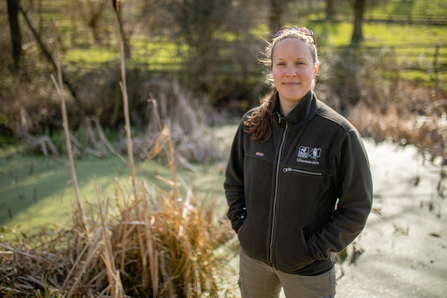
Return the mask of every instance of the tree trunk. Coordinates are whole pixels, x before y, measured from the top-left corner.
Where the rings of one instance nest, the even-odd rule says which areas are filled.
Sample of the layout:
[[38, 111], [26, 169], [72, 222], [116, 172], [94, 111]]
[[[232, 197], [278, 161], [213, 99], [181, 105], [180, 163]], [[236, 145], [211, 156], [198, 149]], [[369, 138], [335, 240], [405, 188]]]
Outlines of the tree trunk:
[[[71, 15], [70, 13], [71, 25], [70, 23], [71, 30], [70, 41], [72, 45], [76, 45], [77, 43], [78, 31], [77, 18], [76, 14], [72, 13]], [[76, 11], [76, 7], [73, 1], [70, 4], [70, 8], [74, 10], [72, 11]]]
[[39, 23], [39, 35], [42, 34], [43, 30], [43, 22], [42, 11], [43, 7], [42, 2], [44, 1], [40, 0], [38, 2], [38, 7]]
[[337, 0], [327, 0], [327, 15], [326, 20], [330, 21], [334, 19], [335, 15], [335, 9], [337, 4]]
[[18, 19], [18, 8], [16, 0], [7, 0], [8, 12], [9, 18], [10, 30], [12, 45], [12, 54], [14, 61], [14, 69], [18, 71], [21, 56], [22, 52], [22, 40], [19, 22]]
[[95, 42], [98, 46], [103, 44], [99, 30], [98, 25], [103, 12], [106, 4], [105, 0], [99, 4], [99, 7], [95, 7], [90, 1], [88, 3], [90, 7], [90, 12], [89, 17], [88, 26], [92, 31]]
[[354, 5], [354, 11], [355, 15], [354, 26], [353, 34], [351, 40], [351, 44], [359, 44], [364, 39], [362, 30], [363, 16], [366, 4], [366, 0], [355, 0]]
[[284, 24], [284, 13], [290, 0], [270, 0], [269, 22], [269, 28], [272, 35], [280, 29], [281, 29]]
[[270, 0], [269, 24], [269, 28], [272, 35], [273, 34], [280, 29], [281, 29], [282, 23], [281, 21], [282, 15], [281, 5], [280, 4], [281, 0]]
[[[20, 4], [19, 2], [16, 2], [18, 10], [21, 12], [29, 28], [33, 34], [38, 44], [41, 49], [42, 53], [53, 66], [57, 69], [57, 66], [50, 52], [47, 50], [40, 37], [37, 33], [35, 29], [23, 8]], [[81, 104], [80, 100], [76, 97], [76, 92], [73, 86], [66, 77], [65, 78], [64, 76], [63, 81], [69, 89], [75, 100], [78, 105], [81, 106]]]

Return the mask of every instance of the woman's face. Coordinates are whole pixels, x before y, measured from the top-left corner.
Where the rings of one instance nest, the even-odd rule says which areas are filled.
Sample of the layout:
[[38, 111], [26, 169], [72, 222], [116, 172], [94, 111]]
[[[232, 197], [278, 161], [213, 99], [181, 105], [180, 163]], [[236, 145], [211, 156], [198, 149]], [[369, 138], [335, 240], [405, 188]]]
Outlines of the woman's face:
[[309, 47], [304, 40], [293, 38], [287, 38], [276, 43], [273, 50], [271, 71], [273, 76], [275, 86], [279, 93], [280, 103], [289, 105], [296, 104], [306, 95], [311, 88], [313, 81], [317, 74], [318, 66], [314, 66], [313, 58]]

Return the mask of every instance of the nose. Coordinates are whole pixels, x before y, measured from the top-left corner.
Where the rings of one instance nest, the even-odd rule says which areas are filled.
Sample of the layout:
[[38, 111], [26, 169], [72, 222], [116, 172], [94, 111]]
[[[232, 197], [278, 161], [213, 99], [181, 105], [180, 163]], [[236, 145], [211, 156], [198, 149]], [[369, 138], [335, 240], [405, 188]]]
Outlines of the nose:
[[287, 68], [286, 75], [288, 77], [294, 77], [296, 76], [296, 72], [295, 69], [293, 65], [289, 65]]

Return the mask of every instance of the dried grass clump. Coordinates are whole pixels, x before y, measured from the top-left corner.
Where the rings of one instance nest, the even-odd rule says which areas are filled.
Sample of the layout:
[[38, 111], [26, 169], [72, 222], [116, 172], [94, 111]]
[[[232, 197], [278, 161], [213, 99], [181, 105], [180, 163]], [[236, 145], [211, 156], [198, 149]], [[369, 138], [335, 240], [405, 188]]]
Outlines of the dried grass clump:
[[[226, 220], [216, 222], [213, 206], [203, 210], [193, 189], [182, 183], [176, 182], [177, 178], [173, 176], [171, 180], [159, 177], [169, 187], [165, 190], [155, 186], [151, 188], [145, 180], [140, 180], [133, 191], [125, 191], [116, 180], [115, 187], [115, 195], [112, 200], [102, 200], [101, 188], [97, 186], [98, 204], [89, 206], [85, 229], [79, 224], [74, 224], [68, 228], [52, 231], [45, 230], [33, 236], [17, 235], [17, 240], [10, 243], [0, 242], [0, 296], [5, 297], [44, 297], [49, 293], [55, 297], [135, 297], [233, 297], [228, 288], [229, 273], [224, 264], [234, 257], [235, 252], [230, 223]], [[175, 175], [175, 169], [171, 163], [171, 174]], [[75, 218], [74, 223], [81, 222]]]
[[32, 153], [39, 152], [43, 153], [45, 157], [49, 156], [58, 157], [59, 153], [56, 147], [48, 136], [34, 136], [30, 134], [26, 134], [24, 138], [22, 140], [27, 144], [26, 151]]
[[388, 105], [387, 109], [383, 111], [379, 108], [375, 108], [368, 106], [363, 102], [359, 102], [350, 112], [349, 119], [360, 132], [364, 136], [372, 137], [377, 142], [388, 140], [404, 145], [412, 144], [416, 146], [420, 154], [426, 159], [432, 162], [437, 158], [441, 158], [441, 163], [445, 163], [447, 159], [447, 113], [440, 114], [434, 113], [429, 116], [412, 113], [403, 104], [392, 103]]
[[[148, 120], [146, 129], [144, 134], [135, 135], [133, 138], [133, 148], [135, 156], [142, 160], [147, 159], [147, 153], [152, 144], [163, 137], [163, 126], [169, 127], [170, 131], [170, 137], [176, 149], [176, 154], [179, 160], [206, 162], [221, 160], [225, 157], [219, 148], [219, 139], [214, 136], [209, 128], [210, 124], [222, 122], [219, 115], [214, 111], [209, 102], [209, 98], [205, 96], [201, 99], [184, 88], [180, 86], [177, 80], [159, 79], [152, 79], [141, 85], [141, 92], [147, 95], [151, 95], [148, 101], [146, 116]], [[126, 143], [123, 137], [117, 147], [118, 152], [126, 152]]]
[[[194, 168], [187, 161], [209, 162], [222, 160], [225, 156], [220, 149], [221, 140], [214, 136], [207, 123], [216, 121], [216, 114], [209, 105], [200, 105], [194, 108], [192, 96], [186, 90], [182, 90], [176, 81], [171, 82], [167, 80], [155, 80], [149, 82], [150, 90], [157, 85], [157, 95], [161, 97], [157, 100], [150, 99], [148, 105], [148, 124], [145, 130], [132, 138], [133, 152], [138, 160], [150, 159], [157, 155], [164, 156], [164, 147], [167, 143], [167, 135], [162, 123], [166, 123], [170, 127], [169, 135], [176, 149], [175, 154], [176, 164], [192, 169]], [[86, 154], [91, 154], [101, 158], [107, 157], [111, 153], [118, 156], [125, 164], [129, 164], [122, 155], [127, 154], [127, 140], [123, 129], [119, 134], [119, 139], [117, 143], [113, 144], [109, 141], [98, 118], [94, 116], [86, 116], [77, 129], [70, 137], [72, 144], [73, 155], [79, 158]], [[46, 156], [59, 156], [59, 149], [66, 152], [66, 147], [61, 135], [60, 141], [53, 143], [49, 136], [34, 136], [28, 132], [31, 119], [22, 108], [22, 118], [19, 138], [27, 144], [26, 150], [30, 153], [42, 153]], [[154, 148], [155, 143], [160, 145]]]
[[[48, 156], [59, 157], [59, 152], [55, 145], [54, 145], [49, 137], [44, 135], [36, 136], [30, 133], [34, 128], [35, 124], [30, 116], [26, 110], [23, 106], [14, 107], [18, 110], [19, 116], [12, 124], [15, 131], [16, 135], [22, 142], [26, 144], [25, 148], [26, 152], [31, 153], [38, 153], [43, 154], [47, 157]], [[6, 119], [6, 115], [0, 111], [0, 115], [4, 114]]]
[[127, 165], [127, 161], [119, 154], [114, 147], [110, 142], [107, 137], [100, 123], [98, 118], [95, 116], [87, 116], [81, 123], [78, 129], [74, 135], [71, 135], [71, 140], [74, 146], [73, 151], [75, 156], [81, 157], [86, 153], [94, 155], [101, 158], [108, 156], [110, 152], [116, 155]]

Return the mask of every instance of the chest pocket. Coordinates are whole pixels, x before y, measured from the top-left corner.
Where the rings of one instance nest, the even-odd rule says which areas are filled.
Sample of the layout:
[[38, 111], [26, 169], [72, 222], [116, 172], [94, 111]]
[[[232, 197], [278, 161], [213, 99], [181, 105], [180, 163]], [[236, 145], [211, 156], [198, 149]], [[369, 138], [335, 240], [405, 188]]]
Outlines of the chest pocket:
[[289, 167], [285, 167], [283, 170], [284, 173], [290, 173], [288, 172], [299, 174], [313, 176], [319, 177], [317, 176], [323, 176], [323, 172], [319, 171], [315, 171], [303, 170], [295, 168]]

